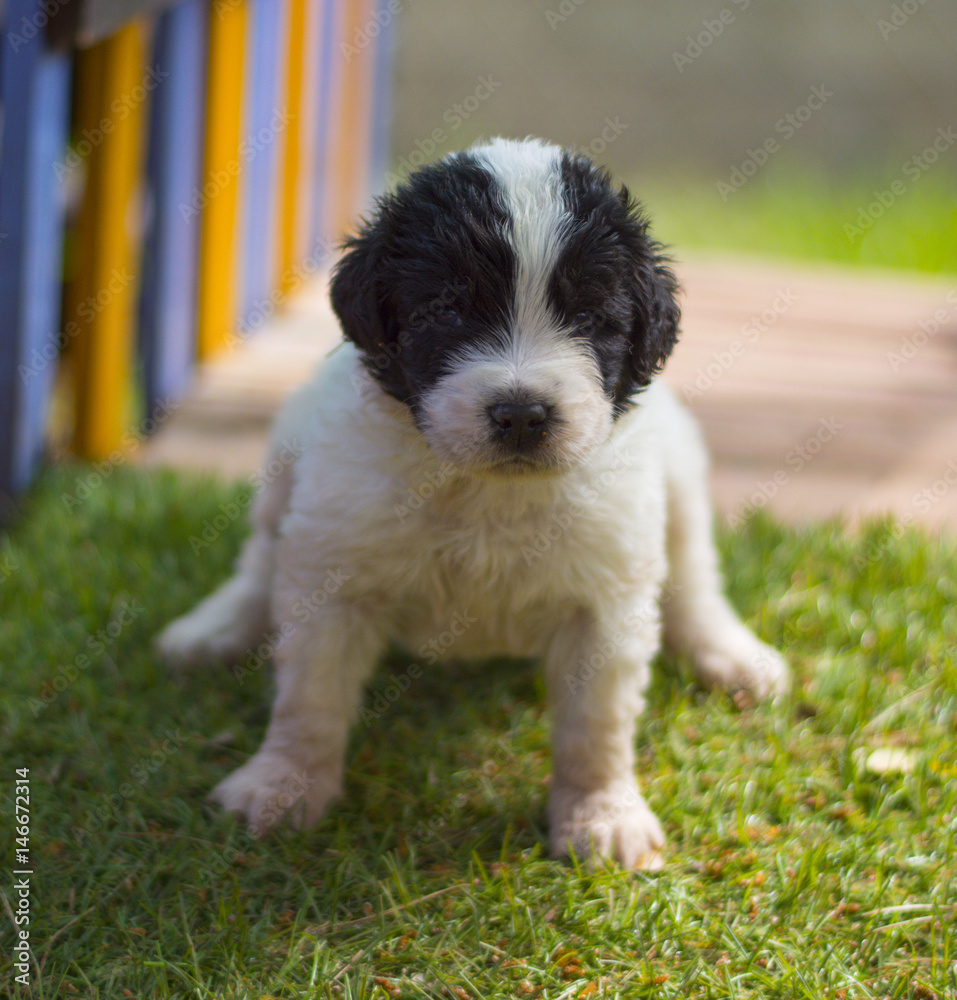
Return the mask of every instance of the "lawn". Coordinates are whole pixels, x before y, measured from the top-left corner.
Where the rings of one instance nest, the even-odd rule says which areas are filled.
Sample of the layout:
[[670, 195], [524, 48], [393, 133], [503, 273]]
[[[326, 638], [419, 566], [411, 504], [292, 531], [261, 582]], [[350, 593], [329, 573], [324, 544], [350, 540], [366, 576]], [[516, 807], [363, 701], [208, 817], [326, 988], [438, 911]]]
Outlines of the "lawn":
[[[661, 663], [641, 728], [639, 762], [642, 783], [670, 838], [662, 872], [590, 870], [546, 857], [544, 821], [550, 750], [541, 683], [525, 663], [497, 662], [423, 674], [409, 691], [357, 727], [350, 748], [346, 796], [315, 830], [252, 844], [241, 825], [204, 802], [205, 792], [256, 748], [268, 717], [269, 669], [170, 676], [150, 649], [151, 636], [226, 574], [243, 533], [244, 489], [117, 467], [100, 484], [89, 466], [69, 466], [46, 473], [0, 548], [0, 742], [4, 817], [12, 817], [15, 769], [30, 769], [30, 940], [36, 962], [23, 996], [53, 998], [543, 997], [943, 998], [957, 992], [957, 585], [954, 573], [957, 546], [876, 522], [852, 534], [833, 524], [795, 530], [758, 517], [722, 539], [734, 601], [763, 636], [786, 649], [798, 674], [794, 697], [774, 708], [698, 691], [681, 664]], [[13, 858], [6, 853], [0, 993], [12, 983]], [[382, 665], [369, 690], [368, 705], [408, 663], [398, 653]], [[224, 530], [196, 557], [192, 540], [216, 520]]]
[[793, 159], [774, 160], [738, 188], [719, 190], [717, 182], [682, 177], [637, 179], [629, 185], [648, 208], [655, 236], [671, 246], [678, 260], [688, 255], [737, 253], [751, 256], [945, 275], [957, 274], [957, 173], [940, 167], [933, 169], [902, 154], [884, 167], [839, 174]]

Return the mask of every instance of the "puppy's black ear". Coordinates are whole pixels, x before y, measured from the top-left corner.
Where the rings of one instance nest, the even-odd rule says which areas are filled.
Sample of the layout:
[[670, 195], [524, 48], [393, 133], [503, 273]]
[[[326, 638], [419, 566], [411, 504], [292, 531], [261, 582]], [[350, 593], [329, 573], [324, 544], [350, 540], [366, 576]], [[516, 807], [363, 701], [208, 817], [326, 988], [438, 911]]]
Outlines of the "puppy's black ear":
[[677, 340], [680, 312], [677, 302], [678, 285], [662, 246], [647, 235], [648, 224], [639, 207], [630, 197], [627, 189], [623, 187], [620, 196], [640, 237], [630, 246], [633, 268], [633, 316], [630, 350], [630, 373], [636, 389], [646, 386], [661, 369], [674, 347]]
[[397, 320], [388, 296], [387, 267], [388, 204], [382, 200], [375, 216], [364, 222], [357, 235], [348, 238], [343, 244], [344, 254], [334, 269], [330, 286], [331, 305], [340, 322], [344, 335], [360, 349], [367, 368], [389, 393], [403, 401], [409, 393], [400, 358], [401, 350]]

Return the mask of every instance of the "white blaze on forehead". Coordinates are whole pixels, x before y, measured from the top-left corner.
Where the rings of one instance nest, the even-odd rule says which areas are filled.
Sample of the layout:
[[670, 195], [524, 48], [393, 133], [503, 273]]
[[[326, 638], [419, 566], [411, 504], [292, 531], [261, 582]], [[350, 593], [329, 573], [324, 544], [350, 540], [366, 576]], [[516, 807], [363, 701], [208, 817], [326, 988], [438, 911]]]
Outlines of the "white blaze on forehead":
[[421, 409], [425, 438], [437, 456], [466, 468], [490, 468], [503, 459], [500, 437], [490, 418], [489, 408], [497, 402], [515, 400], [545, 402], [556, 414], [539, 457], [544, 468], [568, 468], [585, 461], [592, 450], [608, 438], [612, 423], [612, 405], [602, 390], [599, 368], [584, 338], [571, 337], [548, 302], [548, 286], [573, 219], [565, 206], [561, 168], [562, 150], [533, 139], [520, 142], [498, 139], [470, 150], [481, 167], [489, 173], [509, 216], [508, 238], [516, 261], [515, 287], [507, 324], [498, 338], [485, 338], [458, 353], [448, 370], [422, 398]]
[[511, 240], [517, 263], [515, 294], [512, 313], [515, 346], [537, 339], [543, 334], [554, 333], [554, 318], [548, 309], [546, 292], [548, 280], [554, 269], [561, 247], [562, 237], [570, 221], [563, 197], [561, 171], [561, 149], [536, 140], [517, 141], [497, 139], [472, 150], [473, 154], [493, 176], [502, 195], [511, 220]]

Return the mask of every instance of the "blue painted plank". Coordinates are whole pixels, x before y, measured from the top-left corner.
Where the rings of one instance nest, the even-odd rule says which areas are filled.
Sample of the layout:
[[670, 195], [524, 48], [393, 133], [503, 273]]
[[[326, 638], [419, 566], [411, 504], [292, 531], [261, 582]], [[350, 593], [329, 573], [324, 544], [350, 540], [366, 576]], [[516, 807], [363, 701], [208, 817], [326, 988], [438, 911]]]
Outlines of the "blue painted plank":
[[379, 30], [375, 43], [373, 82], [369, 177], [371, 195], [381, 194], [389, 168], [392, 110], [393, 78], [396, 22], [402, 7], [394, 0], [377, 0], [376, 11]]
[[326, 203], [330, 181], [329, 172], [332, 164], [330, 147], [334, 137], [334, 98], [338, 87], [343, 57], [338, 46], [342, 3], [338, 0], [318, 0], [321, 4], [320, 16], [316, 19], [319, 33], [313, 49], [319, 61], [318, 70], [318, 88], [316, 104], [317, 122], [315, 136], [316, 150], [313, 181], [313, 211], [311, 237], [312, 248], [318, 247], [326, 240], [336, 238], [335, 234], [330, 233], [327, 218]]
[[19, 33], [16, 26], [32, 22], [40, 7], [36, 0], [8, 0], [3, 34], [5, 49], [0, 65], [0, 103], [3, 109], [3, 134], [0, 143], [0, 302], [4, 303], [0, 319], [0, 494], [9, 497], [26, 488], [42, 457], [46, 417], [59, 349], [67, 333], [59, 331], [60, 317], [63, 212], [56, 166], [63, 158], [67, 134], [71, 64], [66, 54], [44, 51], [43, 32]]
[[158, 18], [154, 43], [154, 64], [161, 81], [152, 95], [147, 172], [151, 199], [150, 225], [146, 235], [140, 309], [140, 349], [144, 365], [147, 414], [161, 413], [167, 404], [181, 397], [191, 381], [196, 355], [196, 302], [199, 243], [204, 196], [202, 179], [207, 43], [207, 4], [202, 0], [185, 0]]
[[247, 51], [250, 59], [245, 101], [245, 126], [240, 151], [241, 167], [245, 174], [242, 190], [243, 206], [243, 262], [239, 309], [243, 330], [253, 330], [272, 312], [276, 282], [275, 268], [280, 186], [280, 155], [287, 131], [295, 124], [288, 119], [285, 96], [287, 7], [286, 0], [250, 0]]
[[[23, 358], [32, 359], [35, 352], [50, 354], [53, 343], [60, 347], [66, 340], [70, 331], [60, 331], [64, 210], [63, 193], [55, 172], [66, 148], [69, 124], [72, 67], [69, 58], [62, 54], [47, 54], [39, 62], [31, 105], [34, 124], [29, 149], [31, 167], [27, 189], [27, 224]], [[53, 383], [57, 365], [52, 361], [33, 379], [25, 382], [22, 417], [17, 438], [14, 487], [21, 488], [27, 485], [41, 459]]]

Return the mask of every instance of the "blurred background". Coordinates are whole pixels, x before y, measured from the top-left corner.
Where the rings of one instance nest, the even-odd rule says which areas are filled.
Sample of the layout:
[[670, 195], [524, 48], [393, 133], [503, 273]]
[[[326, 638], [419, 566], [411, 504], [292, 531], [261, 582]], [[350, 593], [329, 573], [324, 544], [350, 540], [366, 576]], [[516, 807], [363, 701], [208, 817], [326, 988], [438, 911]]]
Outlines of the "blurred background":
[[[0, 0], [0, 757], [16, 763], [19, 831], [24, 770], [31, 774], [30, 864], [34, 997], [197, 996], [651, 995], [749, 995], [954, 997], [954, 847], [957, 771], [957, 3], [944, 0]], [[246, 532], [252, 494], [289, 459], [264, 459], [270, 424], [284, 399], [340, 340], [326, 291], [337, 243], [383, 189], [413, 168], [486, 136], [531, 134], [581, 150], [607, 166], [641, 198], [683, 285], [681, 339], [662, 376], [695, 412], [710, 449], [723, 564], [734, 607], [795, 666], [794, 695], [769, 713], [740, 698], [699, 696], [685, 664], [655, 672], [653, 707], [639, 742], [638, 771], [673, 843], [662, 882], [548, 865], [543, 854], [548, 731], [530, 674], [502, 661], [423, 679], [392, 705], [398, 678], [419, 678], [398, 649], [379, 666], [349, 757], [346, 800], [315, 833], [258, 844], [200, 799], [260, 743], [279, 622], [232, 667], [170, 676], [152, 644], [158, 631], [225, 580]], [[673, 920], [659, 902], [672, 883], [686, 906]]]
[[734, 524], [766, 507], [788, 520], [893, 512], [899, 519], [957, 525], [957, 12], [941, 0], [630, 2], [619, 0], [178, 0], [1, 0], [0, 295], [9, 307], [0, 320], [0, 502], [29, 486], [46, 456], [78, 457], [113, 467], [129, 460], [240, 476], [257, 467], [275, 409], [340, 336], [325, 295], [336, 246], [379, 193], [415, 168], [484, 137], [535, 135], [581, 151], [607, 167], [645, 203], [655, 235], [668, 246], [684, 291], [682, 338], [664, 376], [699, 416], [715, 460], [714, 485], [719, 506]]
[[[536, 135], [589, 152], [630, 182], [655, 211], [662, 234], [682, 246], [725, 248], [924, 270], [957, 269], [957, 153], [957, 6], [928, 0], [853, 0], [841, 4], [818, 0], [716, 0], [709, 2], [636, 3], [625, 0], [458, 0], [411, 0], [398, 19], [391, 146], [393, 167], [400, 170], [488, 135]], [[906, 191], [860, 235], [844, 233], [844, 224], [857, 224], [858, 211], [897, 179]], [[937, 142], [931, 162], [904, 166]]]
[[719, 504], [733, 524], [765, 507], [790, 520], [891, 511], [904, 520], [957, 525], [957, 396], [957, 6], [933, 2], [750, 0], [640, 4], [594, 0], [460, 1], [419, 0], [405, 5], [397, 23], [390, 178], [484, 136], [535, 134], [588, 153], [628, 183], [649, 210], [655, 234], [669, 245], [685, 288], [683, 338], [664, 375], [698, 412], [715, 459], [714, 486]]

